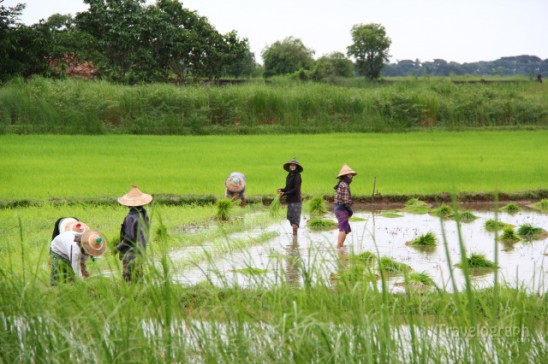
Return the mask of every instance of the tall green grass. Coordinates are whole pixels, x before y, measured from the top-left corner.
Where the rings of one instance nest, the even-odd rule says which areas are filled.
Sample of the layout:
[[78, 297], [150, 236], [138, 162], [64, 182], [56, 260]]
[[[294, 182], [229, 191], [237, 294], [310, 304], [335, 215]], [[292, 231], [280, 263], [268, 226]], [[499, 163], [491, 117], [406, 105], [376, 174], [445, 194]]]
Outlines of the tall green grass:
[[[215, 206], [179, 207], [151, 206], [152, 232], [160, 225], [173, 227], [172, 233], [159, 236], [150, 247], [146, 279], [140, 284], [125, 284], [119, 273], [121, 268], [114, 256], [103, 257], [101, 264], [111, 260], [116, 274], [102, 277], [92, 270], [92, 279], [72, 285], [47, 286], [47, 250], [38, 235], [48, 236], [52, 228], [45, 220], [70, 212], [112, 235], [125, 214], [124, 208], [49, 207], [1, 210], [0, 226], [7, 242], [0, 247], [0, 333], [2, 340], [1, 362], [68, 362], [101, 363], [152, 362], [224, 363], [243, 362], [339, 362], [352, 363], [375, 362], [482, 362], [515, 363], [543, 362], [546, 331], [544, 325], [546, 306], [543, 297], [520, 290], [497, 286], [479, 291], [469, 285], [454, 294], [440, 290], [429, 292], [410, 290], [403, 296], [386, 292], [383, 284], [371, 285], [371, 275], [360, 274], [367, 279], [339, 279], [335, 285], [321, 279], [297, 289], [280, 278], [274, 286], [256, 274], [257, 288], [235, 287], [228, 283], [214, 286], [207, 283], [183, 286], [172, 279], [179, 269], [168, 255], [174, 236], [183, 234], [185, 240], [191, 236], [186, 230], [215, 219]], [[296, 268], [301, 276], [321, 274], [321, 260], [320, 256], [305, 265], [301, 261]], [[370, 253], [355, 257], [371, 268], [379, 258]], [[410, 283], [416, 276], [410, 272], [405, 281]]]
[[0, 88], [0, 133], [111, 134], [157, 134], [200, 135], [205, 134], [322, 133], [337, 132], [406, 131], [424, 128], [458, 129], [469, 128], [546, 128], [548, 124], [546, 105], [547, 86], [536, 83], [488, 84], [454, 85], [449, 79], [404, 81], [368, 84], [357, 87], [310, 83], [281, 83], [263, 84], [253, 83], [235, 86], [215, 87], [186, 86], [182, 87], [165, 84], [130, 86], [116, 85], [101, 81], [53, 80], [36, 77], [29, 80], [14, 80]]
[[548, 178], [545, 157], [548, 153], [548, 131], [498, 131], [494, 132], [451, 132], [388, 134], [354, 134], [222, 136], [141, 136], [119, 135], [98, 136], [6, 135], [0, 136], [0, 201], [48, 199], [92, 198], [100, 202], [116, 203], [115, 198], [124, 194], [133, 183], [142, 190], [168, 202], [171, 196], [211, 196], [210, 203], [224, 194], [226, 175], [235, 170], [242, 171], [248, 179], [246, 192], [248, 196], [270, 196], [279, 186], [279, 169], [289, 155], [297, 155], [306, 167], [303, 175], [302, 193], [306, 195], [333, 196], [333, 186], [342, 164], [347, 163], [358, 173], [352, 184], [352, 196], [370, 196], [373, 183], [376, 177], [376, 191], [383, 196], [437, 194], [445, 192], [513, 192], [545, 189]]

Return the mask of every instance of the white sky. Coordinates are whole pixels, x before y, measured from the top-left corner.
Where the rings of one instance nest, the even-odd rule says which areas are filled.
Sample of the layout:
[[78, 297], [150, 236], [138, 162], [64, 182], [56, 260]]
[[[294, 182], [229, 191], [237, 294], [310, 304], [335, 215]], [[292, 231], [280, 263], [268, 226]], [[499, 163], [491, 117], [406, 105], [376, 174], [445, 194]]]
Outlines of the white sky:
[[[459, 63], [496, 60], [501, 57], [523, 55], [534, 55], [544, 59], [548, 58], [548, 0], [325, 0], [184, 0], [182, 6], [208, 18], [210, 23], [222, 34], [235, 29], [240, 38], [247, 38], [258, 62], [262, 63], [261, 53], [264, 48], [289, 36], [301, 39], [306, 47], [315, 51], [315, 58], [336, 51], [346, 53], [346, 48], [352, 43], [351, 26], [358, 24], [378, 23], [384, 26], [392, 43], [389, 51], [392, 62], [405, 59], [428, 61], [438, 58]], [[33, 24], [55, 13], [74, 15], [78, 12], [87, 10], [87, 5], [80, 0], [5, 0], [0, 5], [11, 7], [18, 3], [28, 4], [20, 20], [27, 24]], [[149, 5], [155, 0], [148, 0]]]

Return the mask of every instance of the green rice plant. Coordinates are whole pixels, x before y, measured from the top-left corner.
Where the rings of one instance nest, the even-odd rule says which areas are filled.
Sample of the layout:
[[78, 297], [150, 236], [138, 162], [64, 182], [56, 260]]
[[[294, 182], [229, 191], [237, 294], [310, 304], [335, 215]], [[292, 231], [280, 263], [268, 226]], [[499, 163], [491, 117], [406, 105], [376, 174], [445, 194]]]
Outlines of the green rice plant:
[[454, 215], [454, 211], [453, 210], [450, 206], [443, 204], [440, 207], [433, 209], [430, 213], [435, 216], [437, 216], [443, 218], [448, 218]]
[[308, 203], [308, 210], [311, 215], [318, 216], [324, 215], [328, 211], [327, 208], [327, 204], [323, 197], [321, 196], [316, 196], [311, 199]]
[[380, 258], [379, 263], [379, 269], [386, 273], [391, 274], [402, 274], [406, 272], [412, 271], [411, 267], [403, 263], [399, 262], [396, 261], [389, 257], [384, 256]]
[[502, 234], [499, 238], [499, 240], [505, 243], [514, 243], [520, 241], [521, 239], [515, 232], [513, 227], [511, 226], [507, 226], [503, 228], [503, 230]]
[[520, 211], [521, 210], [519, 206], [515, 203], [510, 203], [501, 208], [501, 211], [511, 214], [514, 214]]
[[281, 208], [281, 204], [280, 200], [281, 196], [280, 195], [276, 195], [269, 206], [269, 212], [271, 217], [275, 217], [279, 216], [280, 208]]
[[511, 225], [507, 223], [502, 222], [497, 220], [490, 219], [486, 221], [484, 226], [487, 231], [492, 231], [492, 232], [500, 230], [502, 230], [507, 227], [511, 227]]
[[455, 216], [455, 220], [456, 219], [460, 222], [466, 223], [471, 222], [479, 218], [471, 212], [467, 211], [463, 211], [465, 212], [456, 212], [454, 216]]
[[548, 199], [542, 199], [542, 200], [534, 204], [533, 203], [533, 208], [540, 210], [542, 212], [548, 212]]
[[546, 231], [544, 229], [537, 227], [530, 225], [532, 224], [526, 223], [528, 224], [524, 224], [520, 225], [517, 231], [517, 234], [522, 237], [529, 239], [534, 239], [537, 237], [543, 237], [546, 235]]
[[354, 254], [350, 255], [349, 260], [352, 263], [358, 264], [362, 264], [367, 266], [371, 266], [372, 262], [373, 264], [377, 258], [377, 256], [373, 253], [369, 251], [365, 251], [359, 254]]
[[228, 199], [219, 199], [216, 204], [217, 207], [217, 211], [216, 218], [222, 221], [227, 221], [229, 218], [230, 212], [233, 206], [233, 204], [232, 200]]
[[[493, 262], [488, 260], [485, 256], [485, 255], [478, 253], [472, 253], [467, 260], [468, 268], [473, 269], [480, 269], [491, 270], [496, 269], [499, 267]], [[462, 263], [460, 263], [455, 266], [462, 268]]]
[[422, 272], [412, 272], [408, 274], [405, 277], [408, 282], [414, 283], [418, 283], [422, 284], [426, 286], [434, 286], [434, 282], [430, 275], [428, 273]]
[[[248, 192], [251, 204], [253, 195], [265, 201], [278, 186], [266, 161], [274, 161], [286, 152], [287, 145], [295, 145], [296, 152], [315, 166], [306, 170], [306, 194], [332, 196], [332, 185], [324, 183], [334, 165], [345, 159], [344, 153], [327, 148], [317, 148], [318, 145], [332, 145], [342, 138], [355, 155], [390, 155], [394, 157], [389, 164], [383, 157], [368, 161], [357, 158], [349, 162], [354, 170], [374, 170], [383, 177], [383, 196], [411, 195], [418, 192], [433, 197], [450, 189], [465, 191], [492, 191], [503, 187], [502, 192], [535, 191], [548, 180], [548, 169], [544, 168], [545, 161], [535, 146], [548, 139], [548, 130], [522, 131], [502, 131], [446, 133], [367, 134], [363, 133], [292, 135], [277, 136], [267, 135], [210, 135], [206, 136], [100, 135], [90, 137], [86, 135], [0, 135], [0, 171], [10, 178], [10, 183], [4, 183], [0, 189], [0, 206], [14, 206], [19, 203], [29, 205], [51, 201], [92, 199], [98, 201], [107, 201], [116, 207], [116, 198], [124, 193], [129, 179], [137, 183], [140, 189], [155, 196], [163, 203], [192, 203], [191, 198], [200, 203], [214, 205], [219, 195], [223, 194], [227, 170], [225, 166], [234, 166], [234, 157], [227, 150], [237, 149], [241, 158], [246, 160], [246, 174], [250, 179]], [[119, 172], [110, 174], [106, 180], [96, 173], [97, 168], [87, 168], [80, 171], [76, 179], [65, 166], [79, 163]], [[498, 156], [479, 162], [463, 161], [461, 153], [464, 147], [473, 154]], [[353, 197], [370, 196], [369, 184], [356, 183], [352, 188]], [[137, 167], [133, 170], [121, 169], [113, 154]], [[409, 163], [407, 151], [411, 148], [417, 152], [416, 159], [421, 165]], [[434, 157], [440, 145], [444, 145], [444, 162]], [[507, 166], [498, 173], [485, 173], [496, 169], [500, 162]], [[182, 168], [172, 168], [180, 163], [181, 154], [187, 157]], [[521, 153], [505, 153], [510, 144]], [[36, 165], [50, 168], [37, 170]], [[429, 211], [423, 206], [422, 214]], [[505, 181], [504, 186], [500, 186], [501, 179]], [[98, 145], [105, 146], [100, 151]]]
[[318, 217], [313, 217], [308, 220], [307, 224], [311, 230], [328, 230], [333, 229], [337, 227], [337, 223], [331, 220], [325, 219]]
[[371, 282], [375, 281], [379, 278], [372, 270], [372, 266], [376, 259], [376, 255], [368, 251], [366, 251], [359, 254], [352, 254], [345, 258], [346, 263], [339, 269], [338, 273], [331, 277], [334, 279], [349, 283], [360, 282]]
[[418, 247], [433, 247], [437, 246], [437, 240], [433, 232], [428, 232], [426, 233], [421, 235], [415, 239], [405, 244]]
[[420, 200], [416, 198], [412, 198], [407, 201], [406, 201], [405, 205], [404, 210], [411, 213], [422, 214], [427, 213], [430, 209], [430, 207], [425, 202]]

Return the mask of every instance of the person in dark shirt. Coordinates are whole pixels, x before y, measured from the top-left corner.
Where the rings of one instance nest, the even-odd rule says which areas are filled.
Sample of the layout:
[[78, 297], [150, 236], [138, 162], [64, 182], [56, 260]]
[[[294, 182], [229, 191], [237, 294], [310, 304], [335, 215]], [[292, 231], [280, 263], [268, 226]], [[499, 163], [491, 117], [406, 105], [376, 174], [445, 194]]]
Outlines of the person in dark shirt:
[[119, 253], [119, 257], [123, 264], [123, 277], [126, 282], [135, 282], [142, 279], [143, 273], [142, 261], [147, 245], [147, 239], [150, 222], [146, 210], [144, 206], [150, 203], [153, 198], [151, 195], [141, 192], [134, 184], [130, 191], [123, 196], [118, 198], [118, 202], [122, 205], [129, 207], [129, 211], [121, 226], [120, 237], [120, 243], [115, 247]]
[[287, 211], [287, 219], [290, 223], [293, 231], [293, 235], [296, 236], [300, 224], [302, 205], [301, 186], [302, 182], [301, 175], [304, 169], [294, 157], [293, 159], [283, 165], [284, 170], [289, 172], [286, 178], [286, 186], [277, 190], [278, 194], [281, 196], [285, 196], [288, 206]]

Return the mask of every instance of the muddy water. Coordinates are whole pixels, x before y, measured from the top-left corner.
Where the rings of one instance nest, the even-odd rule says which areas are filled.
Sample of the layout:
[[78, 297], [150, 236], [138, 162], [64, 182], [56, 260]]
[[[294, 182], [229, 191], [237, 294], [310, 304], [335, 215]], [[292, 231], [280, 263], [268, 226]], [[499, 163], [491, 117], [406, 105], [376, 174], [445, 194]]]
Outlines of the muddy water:
[[[463, 289], [465, 282], [461, 269], [453, 266], [461, 261], [459, 240], [463, 241], [467, 254], [480, 253], [490, 260], [495, 261], [495, 232], [485, 231], [485, 222], [490, 219], [496, 219], [513, 225], [517, 228], [524, 223], [548, 230], [548, 215], [530, 211], [523, 211], [513, 215], [486, 211], [471, 211], [479, 218], [472, 222], [460, 224], [460, 233], [455, 220], [444, 220], [428, 214], [417, 215], [398, 211], [398, 217], [387, 217], [381, 212], [360, 211], [354, 215], [362, 221], [351, 221], [352, 233], [348, 235], [345, 248], [341, 251], [334, 249], [338, 230], [315, 232], [306, 227], [307, 216], [303, 217], [302, 225], [296, 240], [292, 236], [288, 222], [283, 220], [266, 228], [228, 236], [229, 241], [246, 240], [268, 231], [278, 232], [277, 237], [257, 246], [218, 257], [208, 263], [200, 264], [193, 268], [179, 271], [173, 279], [185, 283], [195, 283], [206, 279], [217, 285], [230, 285], [249, 286], [277, 284], [283, 280], [301, 287], [306, 276], [313, 281], [327, 281], [332, 274], [337, 272], [339, 261], [347, 255], [370, 251], [408, 265], [415, 271], [428, 273], [437, 286], [448, 291], [454, 290], [450, 277], [453, 272], [457, 290]], [[532, 292], [546, 293], [547, 289], [545, 282], [548, 272], [545, 261], [548, 257], [548, 238], [538, 240], [522, 241], [509, 246], [501, 243], [497, 245], [499, 266], [498, 281], [513, 287], [520, 287]], [[405, 244], [409, 241], [431, 231], [438, 240], [438, 245], [433, 251], [422, 251]], [[477, 288], [493, 286], [495, 272], [479, 272], [472, 276], [472, 284]], [[171, 257], [174, 262], [182, 260], [194, 249], [187, 249], [172, 252]], [[397, 284], [403, 281], [402, 277], [395, 276], [388, 279], [389, 288], [394, 292], [400, 290]], [[245, 274], [245, 268], [264, 270], [264, 274]], [[333, 214], [326, 214], [325, 218], [335, 221]], [[446, 245], [448, 250], [451, 262], [446, 258]], [[206, 245], [197, 249], [208, 249]]]

